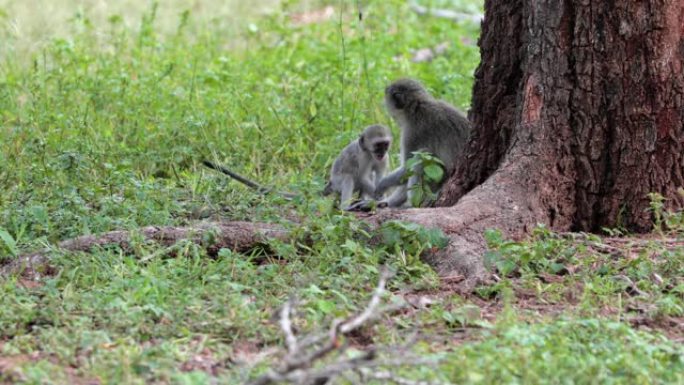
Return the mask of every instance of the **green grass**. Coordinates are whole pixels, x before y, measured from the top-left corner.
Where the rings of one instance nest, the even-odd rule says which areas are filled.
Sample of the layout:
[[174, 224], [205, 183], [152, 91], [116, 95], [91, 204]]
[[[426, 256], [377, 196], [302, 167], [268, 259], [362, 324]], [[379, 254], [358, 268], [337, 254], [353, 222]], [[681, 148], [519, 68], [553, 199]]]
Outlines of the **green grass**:
[[[448, 379], [456, 383], [591, 384], [684, 383], [684, 351], [663, 335], [678, 338], [667, 322], [681, 322], [684, 312], [684, 250], [654, 241], [629, 258], [615, 258], [589, 241], [574, 241], [539, 229], [528, 243], [509, 242], [491, 231], [487, 236], [493, 249], [487, 258], [502, 279], [477, 288], [477, 295], [463, 296], [442, 287], [430, 269], [419, 261], [421, 251], [444, 242], [439, 233], [407, 224], [388, 223], [379, 231], [385, 241], [371, 247], [365, 224], [333, 209], [332, 201], [319, 197], [329, 166], [340, 149], [370, 123], [394, 126], [381, 105], [384, 86], [393, 79], [407, 75], [421, 79], [434, 94], [466, 110], [479, 55], [475, 44], [480, 28], [413, 14], [403, 0], [363, 2], [363, 22], [359, 22], [355, 2], [289, 1], [248, 12], [241, 2], [198, 2], [187, 8], [177, 1], [152, 6], [121, 2], [106, 8], [63, 0], [37, 11], [34, 4], [0, 0], [0, 217], [0, 265], [23, 252], [80, 235], [152, 225], [185, 225], [201, 219], [279, 222], [302, 236], [291, 242], [271, 241], [268, 253], [238, 254], [225, 249], [212, 258], [200, 247], [182, 241], [168, 253], [159, 247], [136, 240], [129, 255], [112, 248], [86, 253], [50, 253], [55, 272], [33, 283], [16, 276], [0, 277], [0, 383], [202, 384], [210, 382], [239, 383], [262, 372], [274, 357], [256, 361], [254, 353], [283, 341], [272, 315], [291, 294], [301, 301], [298, 327], [307, 331], [362, 307], [376, 283], [380, 264], [389, 263], [397, 272], [389, 299], [400, 299], [405, 293], [434, 294], [436, 303], [424, 312], [394, 315], [368, 331], [376, 344], [396, 344], [412, 329], [422, 329], [427, 340], [414, 349], [443, 359], [439, 371], [428, 368], [403, 368], [407, 377]], [[200, 165], [206, 156], [265, 183], [303, 195], [291, 204], [277, 197], [262, 197]], [[294, 26], [287, 13], [317, 10], [331, 4], [336, 12], [328, 21]], [[413, 50], [450, 43], [447, 52], [428, 63], [411, 62]], [[681, 215], [661, 215], [661, 234], [682, 234]], [[480, 1], [433, 1], [433, 5], [479, 11]], [[296, 225], [282, 218], [299, 218]], [[651, 329], [636, 330], [643, 323]]]
[[497, 335], [488, 338], [482, 342], [465, 346], [446, 360], [445, 376], [457, 383], [476, 384], [508, 383], [535, 384], [562, 384], [566, 383], [597, 384], [679, 384], [683, 383], [681, 347], [672, 344], [661, 338], [656, 338], [637, 332], [621, 323], [591, 320], [560, 320], [554, 323], [531, 326], [519, 325], [499, 330]]

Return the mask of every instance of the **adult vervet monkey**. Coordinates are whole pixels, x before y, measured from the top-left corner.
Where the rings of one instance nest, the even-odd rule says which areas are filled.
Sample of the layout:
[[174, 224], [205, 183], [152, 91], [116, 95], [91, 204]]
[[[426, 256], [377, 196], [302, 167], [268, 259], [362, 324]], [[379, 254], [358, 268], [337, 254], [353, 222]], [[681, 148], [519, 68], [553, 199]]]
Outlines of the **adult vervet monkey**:
[[[414, 151], [424, 151], [432, 154], [442, 161], [445, 169], [445, 176], [451, 175], [456, 165], [455, 162], [463, 151], [471, 131], [471, 124], [461, 112], [446, 102], [433, 98], [418, 81], [411, 79], [400, 79], [389, 85], [385, 91], [385, 105], [390, 115], [401, 129], [401, 166], [382, 179], [376, 188], [375, 195], [380, 196], [390, 187], [399, 186], [391, 196], [377, 205], [379, 206], [400, 207], [410, 202], [411, 187], [422, 180], [421, 170], [404, 182], [401, 181], [406, 173], [406, 164]], [[434, 187], [440, 188], [443, 182]]]

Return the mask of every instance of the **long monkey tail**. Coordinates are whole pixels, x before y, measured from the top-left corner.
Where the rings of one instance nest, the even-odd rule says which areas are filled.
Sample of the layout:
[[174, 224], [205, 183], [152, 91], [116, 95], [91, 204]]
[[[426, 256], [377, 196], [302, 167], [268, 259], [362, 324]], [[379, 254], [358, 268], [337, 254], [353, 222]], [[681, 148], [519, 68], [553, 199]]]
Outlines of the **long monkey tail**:
[[274, 191], [272, 188], [267, 188], [232, 171], [223, 166], [215, 164], [207, 160], [202, 160], [203, 165], [209, 168], [220, 172], [257, 191], [258, 193], [265, 194], [272, 193], [276, 193], [282, 196], [287, 199], [293, 199], [298, 195], [290, 193]]

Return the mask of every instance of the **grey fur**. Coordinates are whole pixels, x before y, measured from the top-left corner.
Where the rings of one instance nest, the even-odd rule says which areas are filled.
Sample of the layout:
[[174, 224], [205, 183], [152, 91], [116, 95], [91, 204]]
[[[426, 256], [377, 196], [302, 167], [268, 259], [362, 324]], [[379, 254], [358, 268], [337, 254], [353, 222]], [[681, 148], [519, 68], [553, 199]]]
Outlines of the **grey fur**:
[[385, 91], [385, 104], [389, 113], [401, 129], [401, 157], [402, 165], [381, 180], [376, 189], [376, 195], [381, 195], [389, 188], [393, 186], [400, 186], [388, 199], [380, 203], [381, 206], [400, 207], [410, 202], [411, 186], [419, 182], [421, 175], [413, 175], [404, 185], [400, 182], [406, 172], [405, 167], [406, 162], [414, 151], [426, 151], [438, 157], [444, 164], [446, 177], [450, 176], [455, 168], [457, 158], [463, 151], [471, 131], [471, 125], [463, 113], [444, 101], [434, 99], [417, 80], [409, 79], [400, 79], [387, 87]]
[[340, 193], [340, 207], [346, 209], [350, 207], [354, 193], [359, 193], [361, 199], [375, 199], [381, 197], [375, 193], [377, 184], [384, 175], [388, 165], [388, 158], [387, 153], [391, 144], [392, 138], [391, 132], [387, 127], [380, 125], [372, 125], [365, 128], [363, 132], [358, 138], [347, 145], [333, 163], [330, 180], [323, 191], [324, 195], [335, 193]]

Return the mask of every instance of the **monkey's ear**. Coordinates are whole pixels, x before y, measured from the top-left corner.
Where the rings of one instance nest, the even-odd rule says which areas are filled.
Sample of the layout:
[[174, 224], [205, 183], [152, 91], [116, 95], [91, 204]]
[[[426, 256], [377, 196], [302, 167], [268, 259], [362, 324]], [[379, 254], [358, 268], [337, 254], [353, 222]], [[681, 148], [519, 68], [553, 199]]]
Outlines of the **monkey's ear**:
[[392, 100], [396, 109], [403, 109], [406, 105], [406, 99], [404, 94], [400, 92], [395, 92], [391, 94]]
[[365, 138], [363, 134], [362, 133], [359, 137], [358, 142], [361, 147], [365, 149]]

